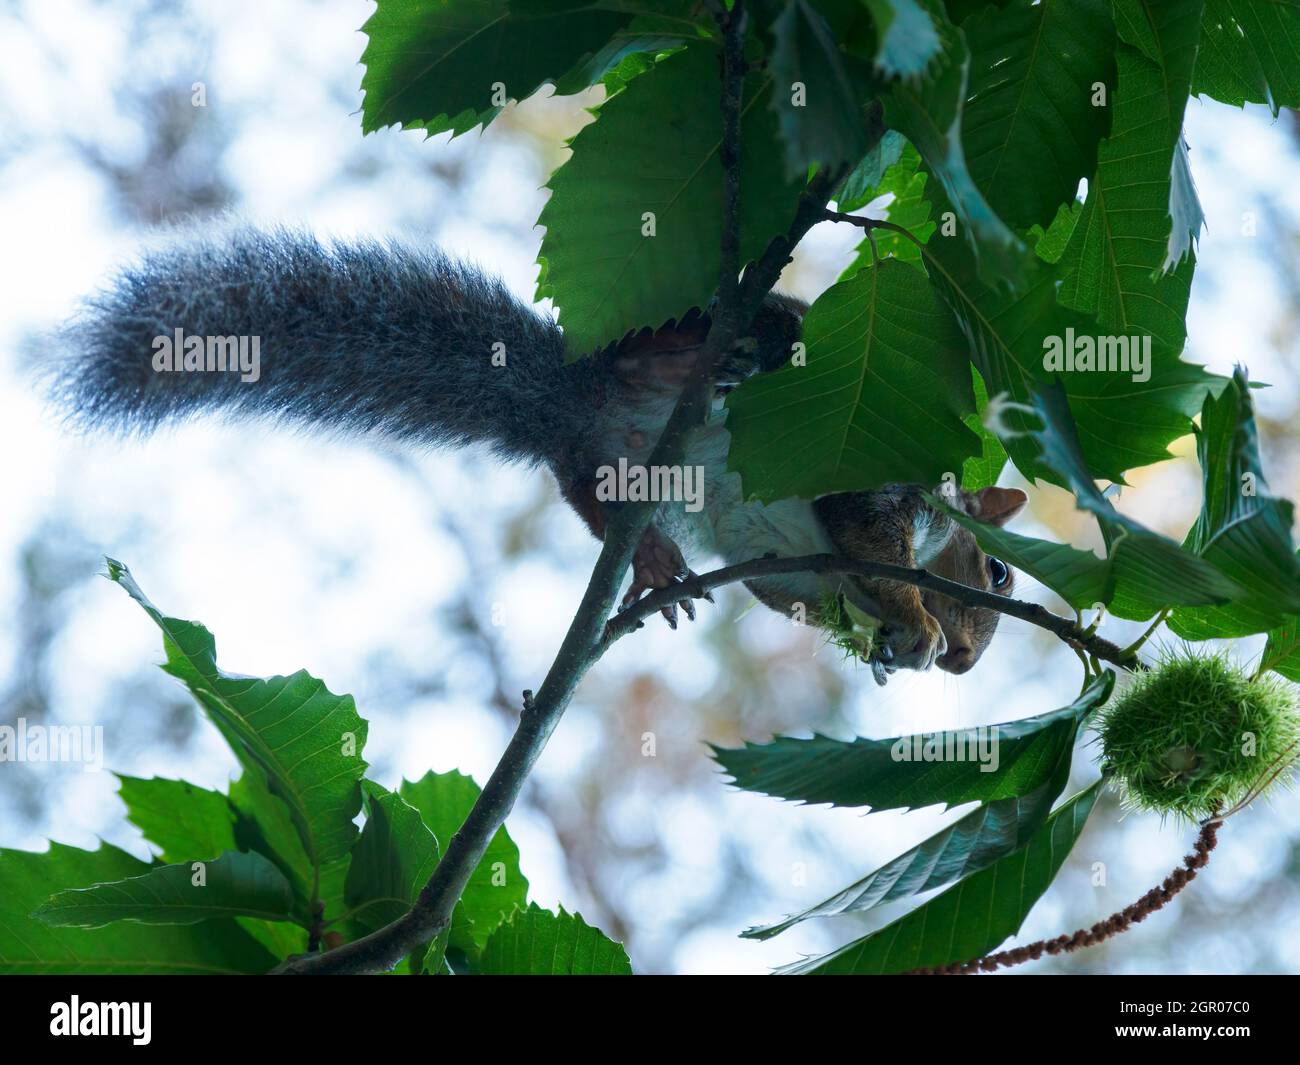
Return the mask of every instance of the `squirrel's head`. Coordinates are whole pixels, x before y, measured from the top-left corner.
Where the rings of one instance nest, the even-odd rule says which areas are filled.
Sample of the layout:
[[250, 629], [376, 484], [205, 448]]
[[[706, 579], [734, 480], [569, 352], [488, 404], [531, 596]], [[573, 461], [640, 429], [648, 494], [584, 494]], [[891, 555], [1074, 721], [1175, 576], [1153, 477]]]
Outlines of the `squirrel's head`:
[[[964, 585], [997, 594], [1010, 595], [1014, 585], [1013, 571], [1001, 560], [985, 554], [969, 531], [927, 504], [921, 487], [913, 485], [886, 485], [880, 489], [822, 496], [814, 505], [834, 548], [847, 557], [914, 565]], [[915, 629], [922, 645], [929, 639], [933, 650], [922, 656], [925, 664], [918, 667], [896, 652], [895, 662], [905, 668], [928, 668], [931, 660], [947, 673], [962, 674], [973, 668], [996, 632], [1000, 616], [997, 611], [968, 606], [931, 591], [921, 592], [921, 604], [931, 620], [903, 619], [908, 643]], [[1020, 512], [1028, 498], [1020, 489], [989, 487], [976, 492], [945, 493], [950, 503], [976, 520], [1000, 526]], [[885, 617], [867, 582], [851, 578], [844, 589], [857, 607], [870, 615]], [[885, 618], [887, 628], [900, 620]]]
[[[968, 606], [934, 592], [922, 591], [922, 602], [926, 610], [939, 621], [946, 643], [946, 651], [935, 660], [940, 669], [955, 674], [965, 673], [975, 665], [994, 635], [1001, 616], [997, 611]], [[948, 526], [948, 535], [935, 554], [918, 557], [917, 562], [933, 573], [971, 587], [1010, 597], [1014, 588], [1015, 572], [1003, 561], [982, 551], [969, 531], [954, 522], [938, 519]], [[969, 516], [979, 521], [1001, 526], [1021, 511], [1027, 502], [1027, 495], [1020, 489], [989, 487], [976, 492], [960, 492], [960, 505]]]

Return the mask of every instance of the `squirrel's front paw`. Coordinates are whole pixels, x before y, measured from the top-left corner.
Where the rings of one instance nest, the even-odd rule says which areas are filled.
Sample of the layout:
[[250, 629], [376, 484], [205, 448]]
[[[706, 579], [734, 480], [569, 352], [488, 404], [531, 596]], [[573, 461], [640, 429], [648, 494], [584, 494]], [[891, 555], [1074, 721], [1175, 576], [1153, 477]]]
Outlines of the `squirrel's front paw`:
[[[652, 524], [645, 531], [633, 557], [632, 565], [633, 577], [631, 585], [622, 602], [623, 610], [632, 605], [648, 590], [668, 587], [694, 575], [688, 568], [680, 551], [672, 540]], [[688, 597], [677, 603], [662, 607], [660, 612], [674, 630], [677, 626], [679, 605], [690, 621], [694, 621], [696, 617], [695, 605]]]
[[930, 669], [938, 657], [946, 651], [946, 639], [937, 620], [922, 608], [903, 617], [894, 616], [886, 618], [880, 634], [885, 645], [893, 654], [888, 663], [893, 667], [924, 671]]

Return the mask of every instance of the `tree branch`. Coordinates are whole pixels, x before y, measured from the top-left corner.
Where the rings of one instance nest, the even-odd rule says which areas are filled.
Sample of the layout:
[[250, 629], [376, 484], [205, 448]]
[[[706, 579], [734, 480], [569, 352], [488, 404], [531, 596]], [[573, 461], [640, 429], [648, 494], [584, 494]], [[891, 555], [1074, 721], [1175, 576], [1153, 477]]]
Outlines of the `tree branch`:
[[823, 212], [823, 219], [827, 221], [847, 223], [862, 229], [870, 236], [875, 230], [881, 229], [898, 233], [906, 237], [920, 249], [925, 250], [925, 245], [908, 229], [896, 223], [886, 220], [851, 214], [828, 209]]
[[608, 646], [640, 625], [642, 619], [685, 597], [701, 598], [711, 589], [735, 582], [793, 573], [844, 574], [899, 581], [941, 594], [969, 606], [992, 610], [1026, 621], [1053, 633], [1070, 645], [1126, 669], [1141, 668], [1134, 649], [1120, 649], [1116, 644], [1084, 629], [1074, 620], [1055, 614], [1040, 605], [1010, 598], [955, 582], [924, 570], [849, 559], [827, 554], [786, 558], [768, 557], [726, 567], [701, 575], [689, 577], [680, 583], [651, 593], [609, 620], [605, 628], [604, 645]]

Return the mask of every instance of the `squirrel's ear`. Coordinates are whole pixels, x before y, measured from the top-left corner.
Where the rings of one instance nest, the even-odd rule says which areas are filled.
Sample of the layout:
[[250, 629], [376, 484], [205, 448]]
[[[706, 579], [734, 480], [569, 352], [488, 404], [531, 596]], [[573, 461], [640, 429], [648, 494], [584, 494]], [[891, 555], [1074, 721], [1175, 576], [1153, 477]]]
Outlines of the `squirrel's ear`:
[[1027, 503], [1027, 494], [1021, 490], [1013, 488], [987, 487], [974, 493], [975, 506], [971, 516], [980, 521], [999, 526], [1003, 525], [1017, 515]]

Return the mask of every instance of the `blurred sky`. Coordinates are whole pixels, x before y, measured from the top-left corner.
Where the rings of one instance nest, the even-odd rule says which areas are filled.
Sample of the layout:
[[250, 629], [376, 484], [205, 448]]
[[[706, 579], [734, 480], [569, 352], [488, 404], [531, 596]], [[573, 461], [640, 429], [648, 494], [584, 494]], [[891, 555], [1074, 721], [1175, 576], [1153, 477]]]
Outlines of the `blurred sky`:
[[[159, 0], [8, 0], [0, 5], [0, 525], [0, 716], [104, 725], [106, 769], [224, 785], [234, 758], [165, 675], [157, 629], [119, 589], [94, 576], [104, 554], [123, 560], [162, 610], [209, 626], [226, 670], [259, 676], [305, 668], [355, 698], [371, 729], [365, 754], [382, 784], [456, 767], [484, 781], [506, 741], [520, 690], [539, 683], [579, 597], [597, 548], [542, 475], [498, 467], [482, 454], [397, 454], [258, 427], [200, 423], [145, 442], [72, 437], [42, 405], [27, 375], [50, 355], [49, 332], [121, 261], [177, 223], [230, 214], [268, 223], [295, 222], [326, 236], [379, 235], [441, 246], [478, 262], [531, 300], [545, 180], [597, 97], [529, 100], [491, 127], [453, 140], [391, 130], [362, 139], [357, 113], [366, 0], [182, 3]], [[1000, 721], [1064, 705], [1078, 691], [1078, 661], [1052, 637], [1010, 620], [972, 675], [898, 675], [885, 689], [734, 589], [675, 634], [657, 623], [619, 644], [582, 687], [510, 823], [537, 901], [576, 908], [628, 943], [638, 971], [757, 972], [845, 941], [894, 914], [804, 926], [764, 944], [736, 939], [738, 930], [822, 899], [951, 819], [934, 811], [875, 815], [786, 804], [726, 788], [703, 746], [792, 731], [879, 735]], [[1237, 360], [1274, 387], [1256, 394], [1273, 490], [1293, 498], [1300, 492], [1297, 452], [1300, 168], [1292, 119], [1192, 101], [1186, 129], [1207, 224], [1193, 295], [1188, 358], [1226, 373]], [[1167, 911], [1101, 952], [1039, 967], [1064, 971], [1300, 971], [1300, 816], [1290, 795], [1233, 820], [1207, 875]], [[1030, 938], [1086, 924], [1132, 901], [1176, 864], [1191, 838], [1186, 827], [1128, 815], [1107, 802], [1024, 930]], [[139, 834], [125, 822], [111, 772], [0, 764], [0, 846], [40, 849], [48, 837], [86, 847], [100, 836], [146, 856]], [[1200, 503], [1191, 438], [1174, 445], [1179, 459], [1136, 474], [1119, 507], [1180, 538]], [[854, 233], [823, 226], [812, 233], [784, 284], [811, 299], [852, 255]], [[1037, 489], [1018, 531], [1096, 544], [1095, 532], [1062, 492]], [[1140, 626], [1106, 622], [1108, 636], [1131, 639]], [[207, 107], [190, 106], [191, 83], [206, 85]], [[1050, 593], [1025, 581], [1024, 595], [1052, 604]], [[1090, 869], [1105, 861], [1107, 885], [1092, 886]], [[646, 731], [657, 737], [656, 757], [641, 754]], [[1081, 756], [1075, 783], [1096, 775]]]

